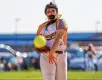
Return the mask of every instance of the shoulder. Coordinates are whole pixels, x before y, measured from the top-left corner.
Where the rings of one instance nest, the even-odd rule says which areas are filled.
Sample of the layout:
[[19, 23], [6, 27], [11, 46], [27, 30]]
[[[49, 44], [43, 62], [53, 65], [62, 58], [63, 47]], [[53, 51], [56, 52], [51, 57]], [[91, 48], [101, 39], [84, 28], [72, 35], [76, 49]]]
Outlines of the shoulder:
[[58, 29], [67, 28], [68, 28], [68, 26], [65, 20], [63, 19], [59, 19], [58, 22], [59, 22]]
[[67, 26], [67, 22], [63, 19], [59, 19], [60, 24], [62, 24], [66, 26]]
[[41, 34], [40, 33], [44, 26], [45, 27], [47, 25], [48, 21], [45, 22], [39, 25], [37, 32], [37, 34]]
[[48, 23], [48, 21], [44, 22], [39, 25], [39, 27], [44, 25]]
[[63, 19], [59, 19], [60, 22], [65, 22], [65, 20]]

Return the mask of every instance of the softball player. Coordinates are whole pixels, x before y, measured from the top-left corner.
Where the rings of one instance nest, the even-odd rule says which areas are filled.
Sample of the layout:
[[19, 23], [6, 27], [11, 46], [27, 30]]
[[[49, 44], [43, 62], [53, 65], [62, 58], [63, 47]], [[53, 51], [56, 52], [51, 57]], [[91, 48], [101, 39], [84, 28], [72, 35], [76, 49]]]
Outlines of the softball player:
[[40, 65], [42, 73], [44, 80], [67, 80], [67, 55], [66, 50], [67, 46], [66, 41], [67, 43], [67, 27], [63, 19], [59, 19], [58, 16], [58, 9], [56, 5], [57, 4], [55, 4], [51, 2], [50, 3], [46, 5], [45, 10], [45, 15], [46, 15], [48, 19], [49, 20], [45, 22], [39, 26], [37, 33], [39, 35], [44, 35], [47, 40], [47, 43], [45, 47], [41, 49], [36, 49], [41, 53], [40, 60]]

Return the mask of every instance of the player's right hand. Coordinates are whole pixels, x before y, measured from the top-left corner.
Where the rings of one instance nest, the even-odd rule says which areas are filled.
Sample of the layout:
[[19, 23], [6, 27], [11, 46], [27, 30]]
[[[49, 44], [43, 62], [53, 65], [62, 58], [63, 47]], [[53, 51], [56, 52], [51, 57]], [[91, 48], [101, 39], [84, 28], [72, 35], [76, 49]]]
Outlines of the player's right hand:
[[48, 56], [49, 60], [50, 65], [51, 64], [56, 63], [57, 58], [56, 58], [52, 52], [50, 52]]

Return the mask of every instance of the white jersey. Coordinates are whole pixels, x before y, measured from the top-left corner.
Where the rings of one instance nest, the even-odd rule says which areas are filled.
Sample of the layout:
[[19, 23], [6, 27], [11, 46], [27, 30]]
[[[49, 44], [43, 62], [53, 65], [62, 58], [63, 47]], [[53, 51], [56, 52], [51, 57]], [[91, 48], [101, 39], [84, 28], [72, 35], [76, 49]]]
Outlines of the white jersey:
[[[41, 30], [40, 34], [45, 35], [45, 36], [47, 40], [47, 45], [46, 43], [47, 47], [51, 47], [50, 48], [53, 46], [56, 36], [56, 30], [57, 30], [56, 26], [56, 22], [52, 24], [51, 23], [48, 27], [47, 25], [47, 29], [46, 26]], [[66, 49], [66, 45], [64, 43], [63, 39], [60, 39], [60, 42], [58, 47], [57, 50], [62, 51]], [[62, 25], [62, 24], [61, 23], [61, 25]], [[63, 24], [63, 26], [64, 26], [64, 25]], [[59, 29], [60, 29], [60, 28], [59, 27]]]

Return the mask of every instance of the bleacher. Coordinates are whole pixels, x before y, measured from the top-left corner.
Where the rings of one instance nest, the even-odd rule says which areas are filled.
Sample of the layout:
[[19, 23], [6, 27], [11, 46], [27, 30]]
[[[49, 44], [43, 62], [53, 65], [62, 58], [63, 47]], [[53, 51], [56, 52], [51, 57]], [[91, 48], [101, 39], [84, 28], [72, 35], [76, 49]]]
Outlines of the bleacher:
[[[0, 34], [0, 44], [4, 44], [16, 46], [15, 45], [17, 46], [24, 45], [33, 45], [33, 40], [36, 35], [37, 34]], [[101, 41], [102, 39], [102, 38], [99, 38], [98, 35], [99, 34], [101, 34], [102, 36], [102, 33], [98, 33], [98, 34], [96, 33], [68, 33], [68, 42], [73, 41]]]

